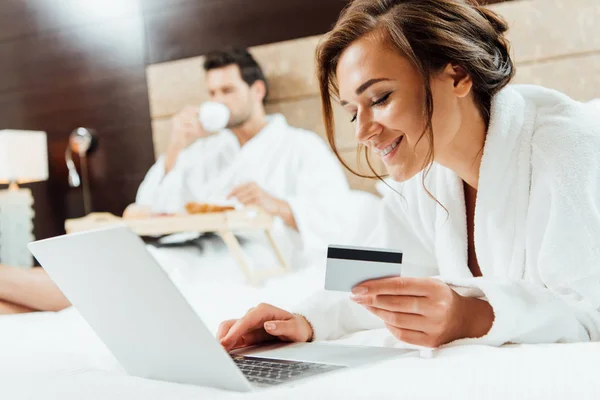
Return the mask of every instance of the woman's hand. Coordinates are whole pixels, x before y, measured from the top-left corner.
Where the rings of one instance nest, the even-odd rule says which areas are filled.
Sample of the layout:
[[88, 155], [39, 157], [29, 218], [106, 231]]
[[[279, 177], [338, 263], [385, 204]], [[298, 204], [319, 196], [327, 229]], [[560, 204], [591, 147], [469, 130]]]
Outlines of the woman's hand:
[[461, 296], [445, 283], [433, 278], [415, 278], [395, 277], [368, 281], [355, 286], [351, 299], [364, 306], [371, 312], [383, 320], [391, 333], [398, 339], [407, 343], [429, 347], [437, 347], [461, 338], [480, 337], [486, 334], [491, 327], [494, 319], [492, 307], [486, 301]]
[[226, 321], [221, 324], [218, 330], [217, 337], [223, 347], [228, 351], [238, 348], [245, 347], [269, 341], [278, 340], [292, 342], [305, 342], [310, 341], [313, 336], [312, 327], [305, 318], [299, 315], [291, 313], [268, 304], [261, 304], [247, 311], [245, 316], [240, 319]]

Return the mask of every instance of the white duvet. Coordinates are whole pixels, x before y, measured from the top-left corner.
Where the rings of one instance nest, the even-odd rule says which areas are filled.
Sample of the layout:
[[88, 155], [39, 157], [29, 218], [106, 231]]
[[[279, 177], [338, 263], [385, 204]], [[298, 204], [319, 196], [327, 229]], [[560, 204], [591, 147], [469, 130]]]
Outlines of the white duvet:
[[[75, 310], [54, 314], [42, 314], [5, 318], [0, 321], [2, 340], [0, 347], [0, 398], [13, 400], [30, 399], [55, 399], [59, 400], [102, 399], [144, 400], [161, 399], [217, 399], [240, 398], [251, 399], [380, 398], [432, 399], [598, 399], [600, 395], [600, 382], [598, 378], [598, 363], [600, 359], [600, 343], [557, 345], [523, 345], [498, 348], [483, 346], [452, 347], [436, 351], [431, 359], [420, 358], [416, 352], [395, 360], [324, 376], [286, 387], [246, 394], [227, 392], [215, 389], [148, 380], [127, 376], [80, 318]], [[385, 330], [360, 333], [348, 338], [344, 342], [376, 345], [389, 344], [394, 342]]]
[[[58, 313], [42, 313], [0, 317], [0, 400], [42, 399], [73, 400], [88, 399], [144, 400], [161, 399], [226, 399], [230, 398], [259, 399], [373, 398], [434, 399], [600, 399], [600, 343], [506, 346], [499, 348], [483, 346], [450, 347], [434, 351], [433, 359], [421, 358], [417, 350], [401, 358], [299, 382], [294, 387], [282, 387], [254, 393], [242, 394], [206, 388], [129, 377], [75, 309], [71, 308]], [[221, 320], [239, 315], [259, 301], [267, 301], [288, 308], [306, 294], [310, 294], [321, 281], [322, 268], [314, 268], [272, 281], [263, 288], [250, 288], [241, 284], [217, 285], [215, 280], [205, 280], [204, 285], [192, 287], [179, 286], [213, 333]], [[358, 333], [334, 342], [379, 346], [402, 346], [385, 329]], [[228, 302], [220, 301], [217, 308], [205, 307], [209, 299], [224, 299], [223, 293], [233, 294]]]

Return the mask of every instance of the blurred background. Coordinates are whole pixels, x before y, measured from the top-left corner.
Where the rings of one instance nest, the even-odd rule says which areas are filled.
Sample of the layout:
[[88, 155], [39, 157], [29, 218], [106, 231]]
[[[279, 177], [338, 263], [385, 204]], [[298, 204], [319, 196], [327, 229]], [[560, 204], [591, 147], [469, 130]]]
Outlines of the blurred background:
[[[200, 57], [208, 51], [231, 46], [249, 47], [265, 70], [272, 89], [267, 110], [285, 113], [291, 125], [305, 127], [323, 135], [312, 57], [318, 38], [332, 26], [347, 1], [338, 0], [2, 0], [0, 7], [0, 129], [38, 130], [47, 132], [49, 171], [48, 180], [24, 185], [32, 189], [35, 205], [34, 232], [37, 239], [50, 237], [64, 232], [64, 219], [85, 215], [82, 188], [69, 187], [65, 152], [71, 132], [79, 126], [93, 130], [97, 142], [87, 154], [91, 209], [120, 215], [125, 207], [134, 201], [136, 191], [145, 174], [164, 148], [170, 116], [185, 105], [201, 103], [205, 95]], [[600, 96], [600, 8], [598, 0], [517, 0], [491, 5], [511, 23], [510, 37], [518, 70], [516, 82], [540, 84], [560, 90], [579, 100], [585, 101]], [[352, 187], [373, 191], [373, 183], [351, 177]], [[349, 141], [343, 151], [351, 158], [355, 148], [351, 141], [351, 132], [345, 131]], [[76, 168], [80, 171], [79, 159], [73, 156]]]

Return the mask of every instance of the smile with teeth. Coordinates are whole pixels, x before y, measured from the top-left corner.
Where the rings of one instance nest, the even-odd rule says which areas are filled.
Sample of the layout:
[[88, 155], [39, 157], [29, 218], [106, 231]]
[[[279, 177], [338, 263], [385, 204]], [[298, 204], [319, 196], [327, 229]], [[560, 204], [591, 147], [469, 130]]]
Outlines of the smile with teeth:
[[381, 150], [376, 150], [376, 152], [380, 154], [383, 158], [384, 157], [394, 150], [396, 147], [400, 142], [402, 138], [403, 137], [399, 137], [391, 144], [385, 148]]

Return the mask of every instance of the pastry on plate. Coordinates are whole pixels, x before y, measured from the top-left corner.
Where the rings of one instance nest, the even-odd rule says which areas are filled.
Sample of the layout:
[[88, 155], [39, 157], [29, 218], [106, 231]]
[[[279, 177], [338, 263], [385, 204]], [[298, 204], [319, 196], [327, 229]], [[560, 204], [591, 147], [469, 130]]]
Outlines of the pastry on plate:
[[185, 205], [186, 211], [190, 214], [197, 214], [210, 213], [231, 211], [236, 209], [232, 206], [227, 206], [214, 204], [202, 203], [190, 202]]

